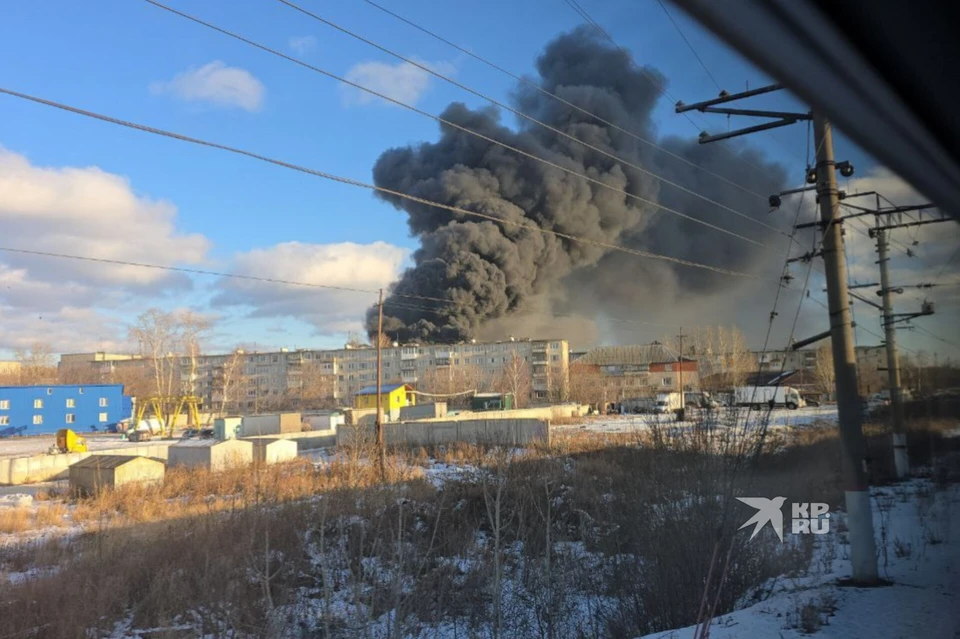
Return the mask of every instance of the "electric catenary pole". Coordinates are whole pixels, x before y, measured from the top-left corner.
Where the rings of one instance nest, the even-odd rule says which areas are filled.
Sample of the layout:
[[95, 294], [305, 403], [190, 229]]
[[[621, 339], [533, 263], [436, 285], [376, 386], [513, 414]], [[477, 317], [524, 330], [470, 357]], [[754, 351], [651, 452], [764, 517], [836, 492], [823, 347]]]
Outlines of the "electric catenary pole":
[[[813, 120], [817, 167], [807, 169], [807, 181], [816, 185], [820, 211], [819, 225], [823, 229], [822, 250], [810, 254], [810, 259], [819, 253], [824, 259], [830, 321], [830, 329], [838, 407], [838, 416], [842, 454], [842, 469], [849, 534], [853, 581], [866, 584], [875, 583], [878, 577], [876, 551], [868, 485], [866, 446], [862, 431], [862, 413], [857, 380], [857, 370], [841, 223], [837, 218], [839, 202], [831, 126], [824, 116], [818, 114], [717, 107], [716, 105], [780, 90], [779, 84], [735, 94], [722, 92], [718, 98], [689, 105], [678, 103], [675, 110], [679, 113], [694, 110], [706, 113], [771, 118], [766, 122], [739, 130], [712, 135], [705, 132], [700, 135], [700, 143], [706, 143], [789, 125], [801, 121]], [[852, 165], [842, 162], [844, 175], [852, 174]], [[779, 196], [771, 196], [770, 204], [779, 206]]]

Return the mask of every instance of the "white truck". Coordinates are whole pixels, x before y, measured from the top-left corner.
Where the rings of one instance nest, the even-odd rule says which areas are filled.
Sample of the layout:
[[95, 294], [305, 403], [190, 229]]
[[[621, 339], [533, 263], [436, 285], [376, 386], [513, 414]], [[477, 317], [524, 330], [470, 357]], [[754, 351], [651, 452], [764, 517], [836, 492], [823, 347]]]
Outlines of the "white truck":
[[682, 407], [681, 393], [677, 392], [666, 392], [657, 394], [655, 404], [652, 411], [657, 414], [668, 414], [678, 412]]
[[805, 406], [804, 401], [797, 390], [788, 386], [744, 386], [735, 388], [735, 403], [739, 406], [753, 406], [758, 407], [769, 406], [772, 400], [774, 406], [787, 408], [793, 410]]

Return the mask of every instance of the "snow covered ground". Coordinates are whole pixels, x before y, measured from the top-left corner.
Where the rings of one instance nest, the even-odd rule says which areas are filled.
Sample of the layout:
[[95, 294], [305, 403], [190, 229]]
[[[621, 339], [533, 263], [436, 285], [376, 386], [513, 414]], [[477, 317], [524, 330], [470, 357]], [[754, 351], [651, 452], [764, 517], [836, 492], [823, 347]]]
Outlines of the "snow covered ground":
[[[0, 439], [0, 458], [16, 457], [45, 454], [51, 446], [55, 444], [56, 436], [52, 434], [27, 437], [15, 437]], [[131, 447], [143, 445], [123, 440], [119, 434], [99, 434], [81, 433], [86, 439], [89, 451]], [[164, 444], [174, 443], [174, 441], [155, 440], [151, 443]]]
[[[773, 594], [758, 603], [714, 620], [710, 630], [710, 639], [735, 639], [761, 637], [801, 637], [813, 632], [822, 639], [861, 637], [876, 639], [955, 639], [960, 636], [960, 485], [951, 485], [938, 493], [927, 480], [916, 480], [899, 486], [879, 488], [872, 490], [875, 530], [878, 541], [880, 576], [892, 584], [883, 587], [859, 588], [842, 586], [837, 582], [850, 576], [849, 547], [838, 520], [842, 521], [842, 513], [831, 520], [832, 531], [820, 538], [810, 575], [801, 579], [780, 579], [772, 588]], [[686, 639], [694, 637], [694, 627], [648, 635], [646, 639]]]
[[[653, 425], [659, 424], [672, 427], [694, 426], [695, 422], [691, 420], [680, 422], [662, 416], [642, 414], [644, 415], [616, 415], [586, 419], [580, 424], [557, 426], [551, 427], [558, 431], [582, 431], [608, 433], [627, 433], [647, 430]], [[783, 409], [774, 409], [770, 415], [770, 427], [781, 428], [802, 427], [818, 422], [835, 423], [837, 419], [836, 405], [823, 407], [807, 407], [795, 410]], [[740, 423], [748, 419], [752, 422], [767, 414], [767, 410], [749, 412], [745, 409], [721, 409], [713, 416], [722, 423], [731, 421], [736, 417]], [[694, 415], [691, 410], [687, 416]]]

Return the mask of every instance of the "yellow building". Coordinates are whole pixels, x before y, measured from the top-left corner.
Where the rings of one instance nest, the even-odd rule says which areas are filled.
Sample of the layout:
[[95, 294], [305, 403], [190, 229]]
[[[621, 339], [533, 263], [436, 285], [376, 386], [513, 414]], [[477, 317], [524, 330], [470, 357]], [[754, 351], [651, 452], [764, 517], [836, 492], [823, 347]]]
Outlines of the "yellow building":
[[[381, 386], [381, 403], [383, 411], [393, 413], [403, 407], [416, 405], [416, 399], [411, 386], [406, 384], [390, 384]], [[376, 409], [377, 386], [369, 386], [361, 389], [355, 396], [355, 408], [362, 409]]]

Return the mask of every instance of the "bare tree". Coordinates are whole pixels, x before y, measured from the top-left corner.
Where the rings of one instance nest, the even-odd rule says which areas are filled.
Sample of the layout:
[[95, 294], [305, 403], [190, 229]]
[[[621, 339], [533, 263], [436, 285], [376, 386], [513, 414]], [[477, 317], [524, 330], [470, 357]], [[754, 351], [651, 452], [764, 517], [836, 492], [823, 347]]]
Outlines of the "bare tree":
[[604, 379], [599, 366], [576, 361], [569, 366], [569, 397], [578, 403], [594, 405], [600, 408], [604, 400]]
[[54, 382], [57, 377], [56, 367], [54, 363], [50, 345], [40, 341], [32, 343], [29, 349], [15, 349], [15, 359], [20, 365], [18, 380], [19, 385], [28, 386]]
[[[701, 389], [710, 392], [724, 391], [743, 385], [755, 364], [754, 358], [741, 331], [736, 326], [705, 326], [686, 330], [683, 339], [683, 356], [697, 361], [697, 370]], [[661, 341], [674, 351], [678, 353], [679, 340], [671, 334]]]
[[[137, 340], [142, 355], [148, 358], [152, 366], [153, 382], [152, 394], [158, 397], [161, 414], [156, 416], [160, 421], [166, 436], [171, 436], [175, 425], [172, 420], [174, 399], [186, 394], [194, 394], [201, 338], [209, 328], [209, 322], [189, 311], [181, 312], [166, 312], [152, 307], [141, 314], [130, 329], [131, 337]], [[187, 379], [182, 380], [180, 356], [184, 357]]]
[[230, 409], [234, 410], [238, 408], [248, 380], [244, 372], [246, 355], [243, 350], [238, 348], [234, 350], [214, 372], [214, 379], [213, 396], [218, 404], [217, 411], [220, 417], [225, 417]]
[[817, 349], [814, 367], [814, 377], [816, 386], [818, 391], [829, 398], [832, 397], [835, 390], [835, 380], [832, 350], [830, 344], [823, 344]]
[[531, 374], [528, 361], [517, 353], [513, 353], [510, 358], [504, 365], [496, 382], [496, 391], [503, 393], [513, 393], [515, 408], [521, 408], [525, 406], [530, 395], [531, 389]]
[[[445, 401], [451, 407], [467, 406], [471, 395], [469, 391], [480, 392], [488, 389], [490, 385], [486, 379], [481, 368], [472, 364], [452, 364], [445, 367], [434, 367], [427, 369], [418, 382], [418, 390], [427, 394], [424, 401]], [[434, 394], [438, 397], [429, 397]]]

